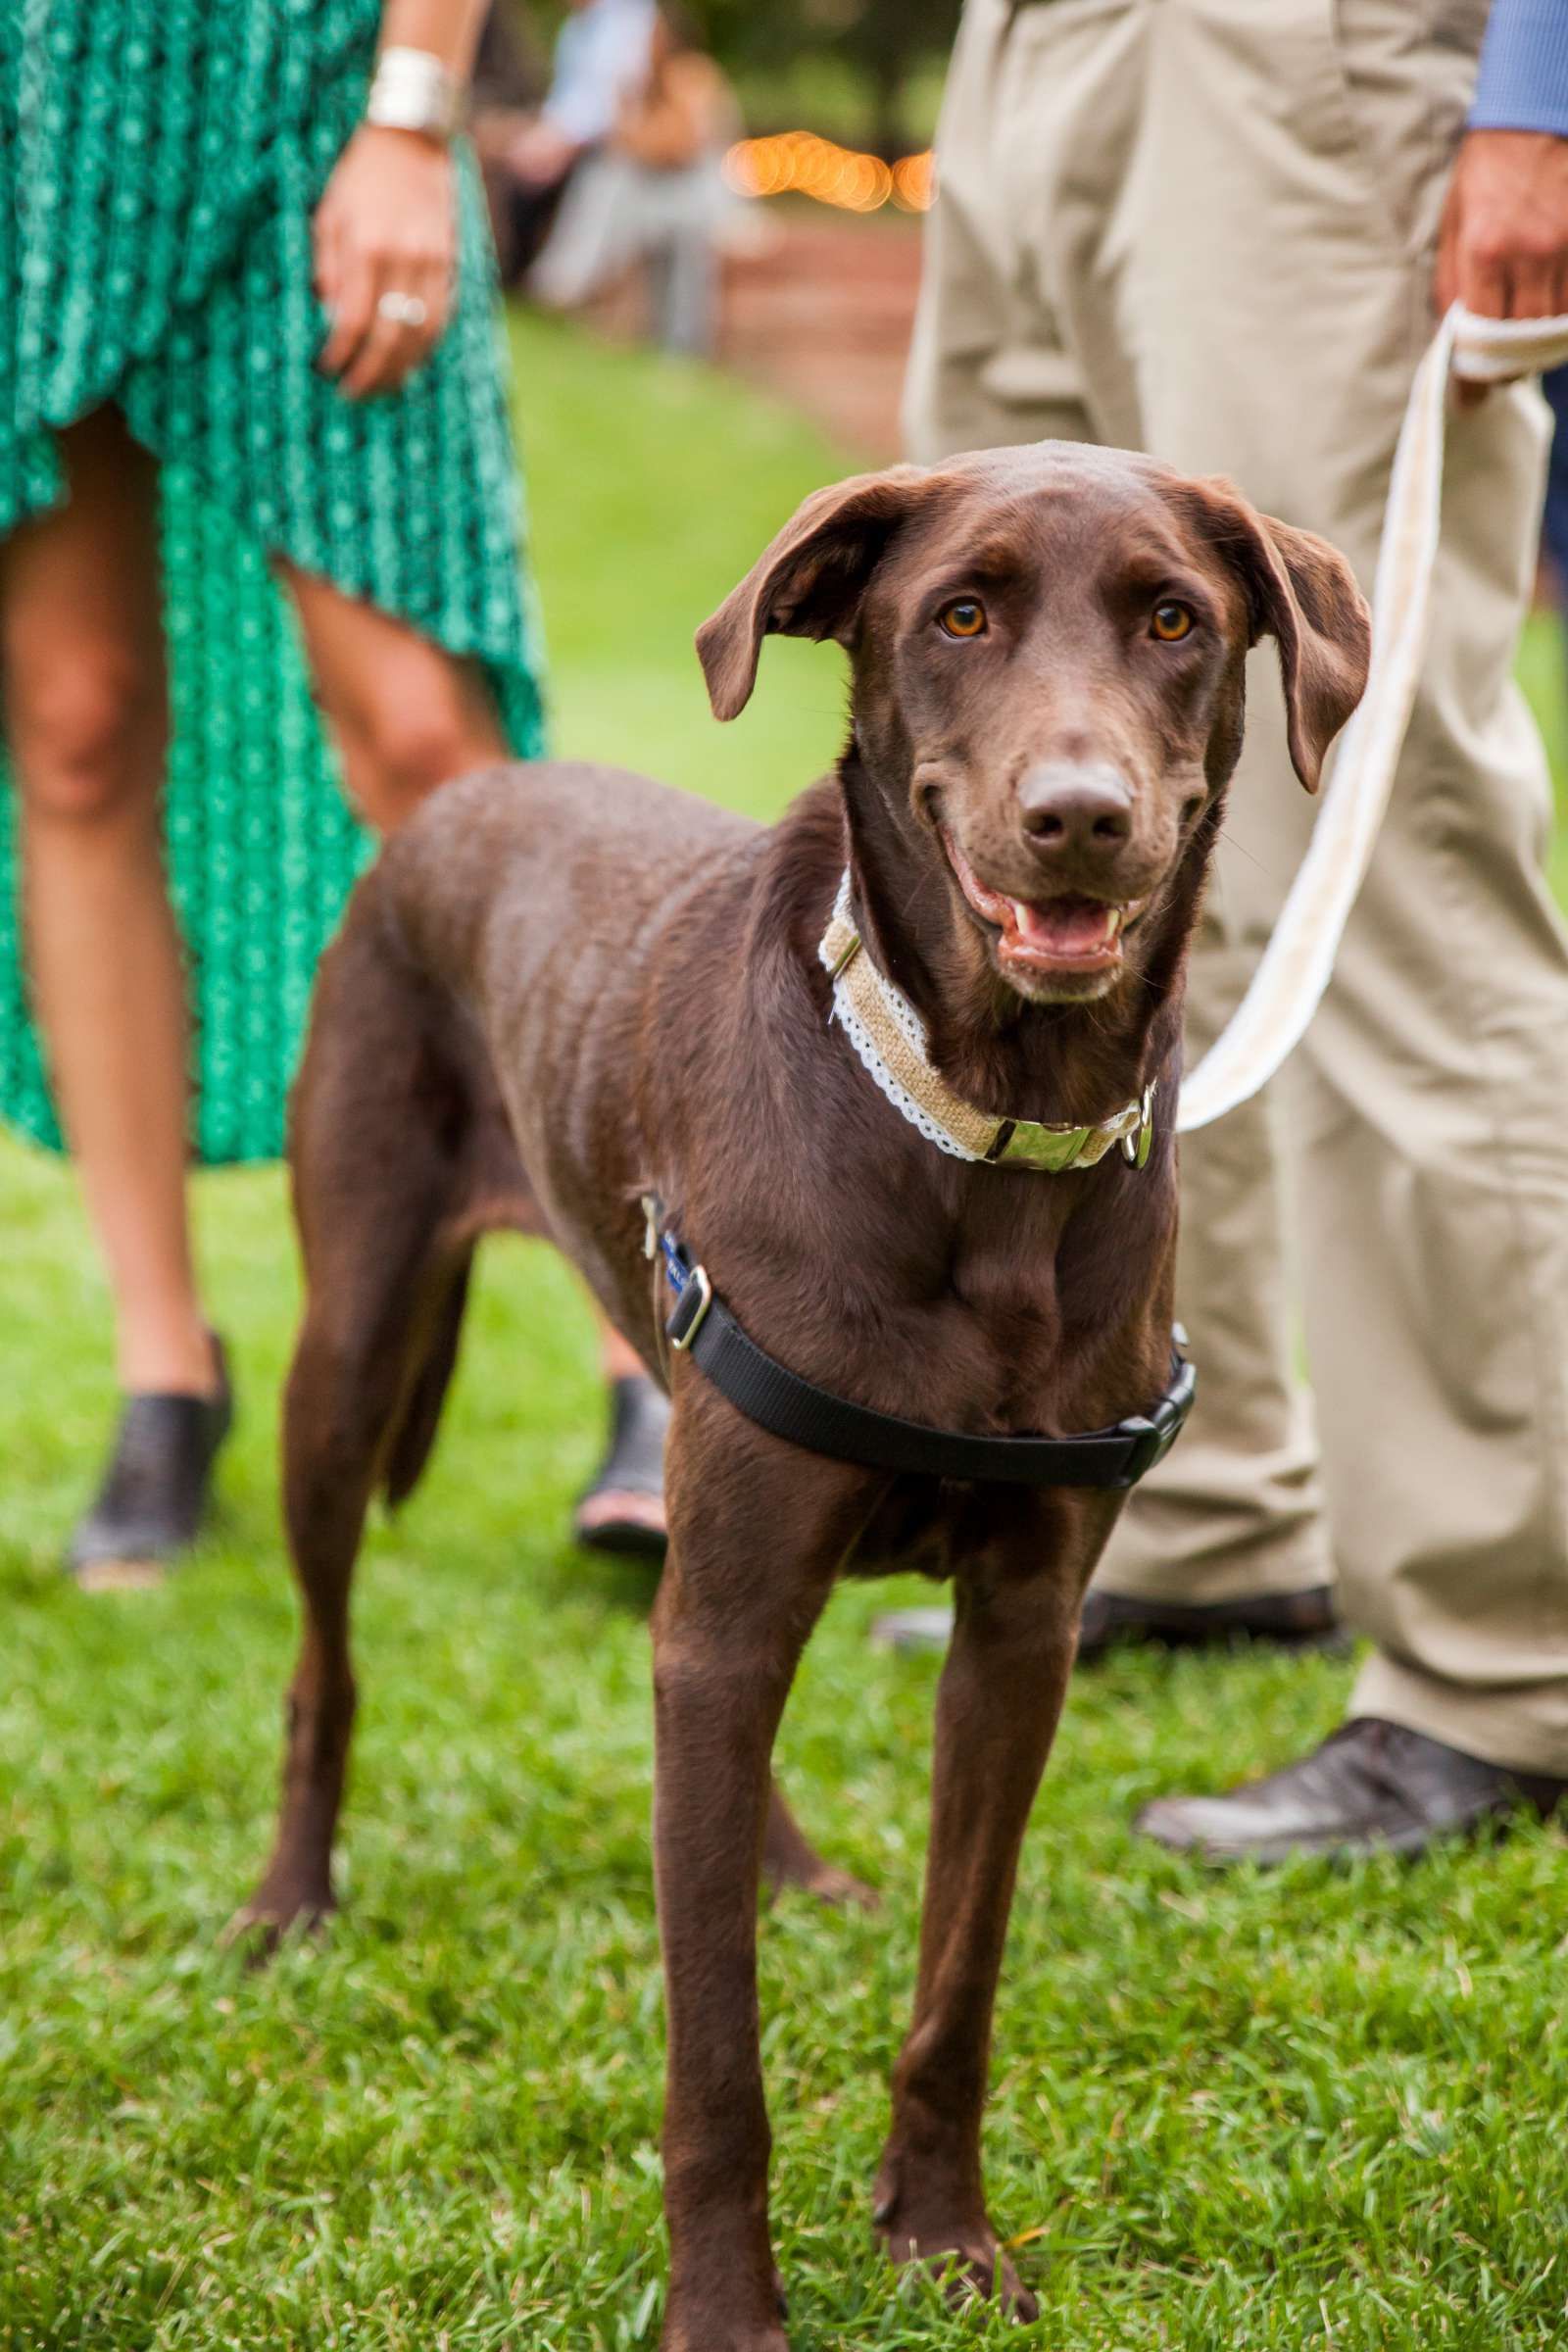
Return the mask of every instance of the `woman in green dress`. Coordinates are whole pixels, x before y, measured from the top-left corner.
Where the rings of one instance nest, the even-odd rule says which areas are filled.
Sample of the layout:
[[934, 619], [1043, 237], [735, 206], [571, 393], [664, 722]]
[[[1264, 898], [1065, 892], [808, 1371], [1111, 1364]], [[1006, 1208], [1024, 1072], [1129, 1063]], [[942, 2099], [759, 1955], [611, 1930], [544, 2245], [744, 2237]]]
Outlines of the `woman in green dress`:
[[[11, 0], [0, 18], [0, 715], [15, 787], [0, 803], [0, 1114], [37, 1142], [69, 1140], [113, 1288], [123, 1410], [103, 1492], [74, 1537], [69, 1561], [85, 1583], [133, 1581], [165, 1564], [197, 1533], [230, 1406], [225, 1365], [197, 1292], [186, 1207], [187, 1157], [228, 1162], [274, 1155], [314, 961], [368, 848], [368, 829], [391, 830], [442, 780], [490, 760], [543, 749], [536, 629], [519, 564], [520, 501], [509, 430], [486, 229], [470, 156], [451, 136], [485, 0]], [[636, 1463], [588, 1519], [658, 1525], [656, 1482]]]

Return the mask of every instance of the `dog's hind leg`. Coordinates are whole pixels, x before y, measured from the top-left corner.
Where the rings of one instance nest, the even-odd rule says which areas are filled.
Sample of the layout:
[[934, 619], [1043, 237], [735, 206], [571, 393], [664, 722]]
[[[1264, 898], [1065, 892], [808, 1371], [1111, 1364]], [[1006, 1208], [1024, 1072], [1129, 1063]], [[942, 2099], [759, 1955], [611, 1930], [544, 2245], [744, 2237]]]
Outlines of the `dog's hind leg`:
[[[342, 1795], [355, 1704], [349, 1637], [349, 1591], [370, 1495], [406, 1392], [412, 1320], [387, 1297], [359, 1328], [344, 1328], [335, 1297], [325, 1309], [309, 1311], [289, 1378], [284, 1414], [284, 1508], [291, 1552], [300, 1588], [304, 1619], [301, 1647], [287, 1699], [282, 1806], [273, 1852], [243, 1922], [274, 1938], [294, 1924], [317, 1925], [334, 1908], [330, 1853]], [[417, 1284], [420, 1269], [404, 1258], [406, 1277]], [[357, 1304], [370, 1304], [359, 1289]]]
[[1038, 2316], [988, 2218], [981, 2172], [980, 2135], [989, 2061], [992, 2016], [1022, 1838], [1069, 1681], [1079, 1598], [1113, 1513], [1115, 1497], [1042, 1497], [1013, 1490], [1007, 1501], [993, 1492], [986, 1550], [957, 1581], [956, 1625], [938, 1693], [932, 1817], [914, 2017], [894, 2073], [892, 2124], [875, 2188], [874, 2222], [892, 2258], [954, 2268], [956, 2293], [996, 2294], [1015, 2320]]
[[771, 1788], [764, 1837], [761, 1870], [762, 1882], [770, 1895], [794, 1886], [826, 1904], [875, 1909], [879, 1899], [872, 1889], [847, 1872], [828, 1863], [808, 1840], [774, 1778]]
[[291, 1925], [317, 1923], [334, 1906], [330, 1863], [356, 1701], [349, 1643], [349, 1590], [369, 1500], [379, 1479], [394, 1501], [406, 1494], [426, 1455], [455, 1355], [474, 1232], [464, 1211], [474, 1182], [472, 1092], [461, 1044], [446, 1033], [452, 1017], [395, 952], [360, 903], [326, 963], [295, 1103], [290, 1154], [306, 1273], [306, 1312], [287, 1385], [283, 1431], [284, 1512], [303, 1606], [303, 1640], [287, 1702], [282, 1805], [274, 1849], [255, 1897], [235, 1925], [270, 1942]]

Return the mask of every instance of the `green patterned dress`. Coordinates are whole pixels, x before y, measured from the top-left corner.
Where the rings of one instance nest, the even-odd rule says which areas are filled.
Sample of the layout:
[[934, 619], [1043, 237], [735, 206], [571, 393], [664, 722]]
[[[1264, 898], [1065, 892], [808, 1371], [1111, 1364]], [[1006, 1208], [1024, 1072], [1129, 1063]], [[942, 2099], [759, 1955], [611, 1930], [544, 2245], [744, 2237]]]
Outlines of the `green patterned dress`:
[[[461, 257], [456, 314], [433, 359], [396, 395], [355, 405], [314, 368], [327, 325], [312, 287], [311, 215], [363, 110], [381, 0], [0, 0], [0, 537], [63, 496], [55, 430], [111, 402], [162, 464], [164, 594], [174, 719], [166, 807], [171, 880], [189, 954], [194, 1025], [193, 1150], [210, 1163], [275, 1155], [315, 962], [369, 846], [341, 800], [270, 556], [281, 554], [486, 666], [510, 742], [525, 757], [543, 748], [536, 629], [520, 560], [521, 515], [486, 226], [472, 158], [461, 153]], [[60, 1143], [26, 994], [16, 872], [15, 803], [0, 754], [0, 1117], [39, 1143]]]

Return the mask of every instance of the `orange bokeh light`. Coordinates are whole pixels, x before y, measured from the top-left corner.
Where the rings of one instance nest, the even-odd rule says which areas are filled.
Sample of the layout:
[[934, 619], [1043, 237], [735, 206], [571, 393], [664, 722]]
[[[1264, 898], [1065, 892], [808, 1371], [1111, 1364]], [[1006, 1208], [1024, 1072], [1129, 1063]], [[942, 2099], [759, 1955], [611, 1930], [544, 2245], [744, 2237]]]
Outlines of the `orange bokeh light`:
[[902, 158], [892, 169], [892, 199], [902, 209], [912, 212], [923, 212], [930, 209], [936, 194], [935, 158], [930, 150]]
[[847, 149], [808, 131], [794, 131], [739, 141], [727, 153], [723, 167], [728, 183], [739, 195], [760, 198], [796, 192], [839, 209], [870, 214], [892, 200], [902, 210], [920, 213], [929, 208], [934, 194], [934, 161], [929, 152], [903, 158], [891, 168], [877, 156]]

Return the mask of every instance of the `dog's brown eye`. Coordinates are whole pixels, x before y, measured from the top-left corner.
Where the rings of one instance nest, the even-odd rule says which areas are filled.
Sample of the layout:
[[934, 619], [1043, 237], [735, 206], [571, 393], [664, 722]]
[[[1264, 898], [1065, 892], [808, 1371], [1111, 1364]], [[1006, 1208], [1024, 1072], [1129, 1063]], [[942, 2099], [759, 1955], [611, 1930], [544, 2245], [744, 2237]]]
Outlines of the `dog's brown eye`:
[[1151, 621], [1152, 633], [1160, 641], [1169, 643], [1179, 641], [1189, 634], [1194, 624], [1194, 615], [1190, 608], [1177, 601], [1165, 601], [1154, 608]]
[[977, 598], [961, 598], [952, 603], [942, 611], [938, 617], [939, 625], [948, 636], [959, 639], [971, 639], [983, 633], [987, 625], [985, 610]]

